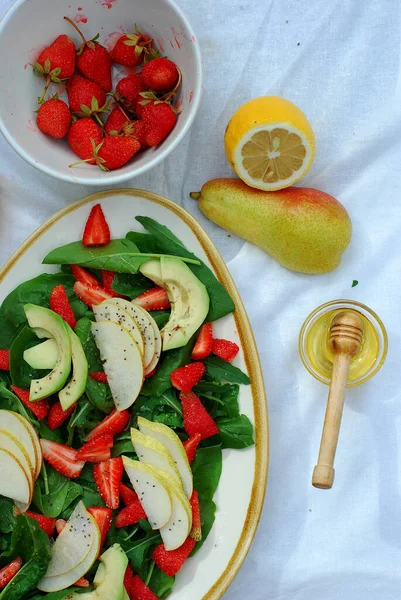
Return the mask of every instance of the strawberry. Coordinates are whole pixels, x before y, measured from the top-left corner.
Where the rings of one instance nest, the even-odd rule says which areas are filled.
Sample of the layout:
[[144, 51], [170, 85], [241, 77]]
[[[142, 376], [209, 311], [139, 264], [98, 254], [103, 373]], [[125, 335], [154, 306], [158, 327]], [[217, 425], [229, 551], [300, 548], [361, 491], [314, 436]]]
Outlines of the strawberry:
[[76, 47], [72, 40], [66, 35], [59, 35], [53, 43], [42, 51], [37, 61], [33, 66], [36, 73], [46, 79], [49, 77], [52, 81], [58, 83], [63, 79], [70, 78], [73, 74], [75, 69], [76, 55]]
[[74, 293], [86, 304], [90, 307], [94, 305], [99, 304], [104, 300], [113, 297], [100, 286], [92, 286], [76, 281], [73, 287]]
[[149, 311], [156, 310], [162, 310], [169, 309], [171, 305], [166, 291], [160, 287], [155, 287], [146, 291], [140, 295], [135, 299], [135, 304], [139, 305]]
[[212, 323], [205, 323], [201, 328], [196, 342], [191, 354], [191, 358], [194, 360], [201, 360], [205, 358], [210, 354], [212, 350], [213, 338]]
[[107, 245], [110, 241], [110, 230], [100, 204], [95, 204], [92, 208], [86, 223], [82, 240], [82, 244], [85, 246]]
[[135, 491], [127, 486], [121, 483], [120, 486], [120, 495], [123, 502], [125, 506], [128, 506], [133, 503], [137, 501], [138, 501], [138, 497]]
[[44, 399], [34, 402], [30, 402], [29, 397], [29, 391], [16, 387], [18, 386], [11, 385], [11, 388], [16, 395], [25, 406], [31, 410], [38, 420], [42, 420], [46, 417], [48, 413], [50, 408], [50, 404], [48, 399]]
[[105, 93], [102, 87], [98, 84], [76, 73], [68, 82], [67, 87], [67, 91], [70, 109], [74, 113], [76, 113], [80, 116], [89, 116], [93, 114], [96, 116], [101, 112], [107, 112], [105, 107], [106, 101]]
[[102, 280], [104, 289], [114, 297], [122, 297], [112, 289], [112, 284], [116, 273], [112, 271], [102, 270], [101, 272], [102, 276]]
[[77, 451], [69, 446], [49, 440], [44, 439], [40, 439], [40, 442], [42, 449], [43, 456], [55, 470], [69, 478], [76, 478], [80, 475], [85, 462], [76, 460]]
[[93, 153], [93, 145], [97, 146], [101, 142], [103, 135], [101, 127], [90, 118], [82, 118], [73, 123], [69, 130], [67, 140], [70, 147], [81, 159], [86, 161], [90, 164], [94, 164]]
[[106, 461], [95, 464], [93, 468], [93, 474], [96, 485], [101, 496], [107, 506], [113, 509], [117, 509], [119, 505], [119, 485], [120, 485], [123, 472], [123, 463], [121, 457], [113, 458]]
[[32, 518], [37, 521], [41, 529], [50, 537], [54, 535], [55, 528], [56, 524], [56, 519], [44, 516], [44, 515], [29, 511], [25, 511], [25, 515]]
[[230, 362], [235, 358], [239, 351], [239, 346], [235, 343], [228, 340], [222, 339], [214, 339], [212, 346], [212, 353], [220, 358], [225, 361]]
[[202, 439], [202, 437], [200, 433], [196, 433], [195, 435], [191, 437], [183, 443], [184, 448], [187, 455], [188, 460], [191, 465], [194, 460], [196, 455], [197, 448]]
[[108, 135], [116, 135], [121, 133], [125, 134], [126, 131], [132, 130], [132, 122], [123, 111], [123, 109], [118, 104], [110, 113], [105, 123], [104, 131]]
[[182, 393], [181, 391], [180, 398], [182, 404], [184, 420], [184, 427], [189, 436], [191, 437], [198, 433], [201, 435], [202, 439], [206, 439], [219, 433], [219, 431], [213, 419], [206, 410], [197, 395], [192, 392]]
[[58, 535], [62, 532], [65, 527], [67, 523], [67, 521], [63, 519], [57, 519], [55, 524], [57, 533]]
[[100, 462], [107, 461], [111, 456], [110, 450], [113, 445], [113, 435], [105, 433], [85, 443], [78, 451], [76, 459], [91, 462]]
[[122, 432], [126, 428], [129, 423], [130, 419], [130, 415], [128, 410], [118, 411], [115, 409], [106, 417], [85, 437], [85, 441], [89, 441], [104, 433], [108, 433], [112, 435], [115, 435]]
[[124, 580], [124, 586], [130, 600], [158, 600], [157, 598], [146, 584], [140, 579], [139, 575], [134, 575], [132, 569], [130, 565], [128, 565], [125, 573]]
[[61, 426], [72, 413], [75, 409], [76, 405], [75, 403], [69, 408], [65, 412], [61, 406], [60, 400], [51, 405], [47, 418], [48, 425], [51, 430], [54, 430]]
[[158, 101], [161, 102], [156, 95], [151, 91], [147, 91], [145, 92], [141, 92], [135, 107], [135, 112], [138, 118], [141, 119], [143, 115], [143, 110], [145, 106], [149, 104], [153, 104]]
[[71, 113], [66, 103], [57, 98], [53, 98], [46, 101], [39, 107], [37, 115], [37, 123], [39, 130], [48, 135], [57, 139], [60, 139], [66, 136], [71, 125]]
[[202, 538], [201, 522], [201, 518], [199, 500], [198, 492], [194, 490], [190, 499], [190, 502], [192, 510], [192, 528], [190, 533], [190, 537], [199, 542]]
[[129, 110], [134, 111], [137, 102], [139, 98], [139, 93], [146, 91], [146, 86], [143, 81], [140, 73], [138, 74], [133, 74], [121, 79], [118, 83], [116, 87], [116, 99], [122, 102]]
[[64, 16], [64, 19], [70, 23], [79, 34], [83, 41], [78, 50], [77, 57], [77, 67], [82, 74], [90, 80], [102, 86], [106, 93], [112, 89], [111, 66], [111, 58], [106, 48], [97, 42], [99, 35], [98, 33], [92, 40], [87, 41], [78, 27], [70, 18]]
[[[22, 560], [19, 556], [12, 561], [1, 569], [0, 570], [0, 589], [5, 587], [7, 585], [20, 569], [22, 565]], [[10, 594], [12, 593], [10, 590]]]
[[50, 295], [50, 309], [54, 312], [61, 316], [65, 322], [67, 322], [70, 327], [74, 329], [76, 324], [76, 319], [70, 304], [68, 298], [64, 285], [59, 285], [54, 287]]
[[117, 41], [110, 53], [111, 58], [114, 62], [124, 66], [133, 67], [138, 66], [143, 63], [146, 54], [154, 54], [155, 52], [152, 48], [153, 40], [147, 35], [140, 32], [136, 26], [135, 28], [136, 33], [127, 33], [122, 35]]
[[109, 530], [111, 526], [112, 520], [112, 509], [105, 507], [98, 507], [89, 507], [88, 511], [94, 518], [100, 530], [101, 538], [100, 548], [99, 553], [100, 554], [102, 548], [106, 537]]
[[184, 543], [180, 547], [175, 550], [167, 551], [163, 543], [160, 544], [153, 550], [152, 557], [156, 565], [166, 574], [171, 577], [175, 575], [181, 568], [195, 547], [196, 541], [189, 536]]
[[0, 370], [9, 370], [9, 362], [10, 350], [6, 349], [2, 349], [1, 351], [0, 349]]
[[146, 127], [145, 123], [141, 120], [135, 120], [137, 121], [132, 121], [132, 130], [130, 134], [131, 135], [140, 141], [141, 149], [146, 149], [148, 146], [145, 139], [146, 131]]
[[77, 587], [86, 588], [90, 586], [90, 584], [88, 580], [83, 577], [82, 577], [76, 581], [73, 585]]
[[156, 372], [156, 366], [153, 370], [148, 373], [145, 374], [144, 378], [147, 379], [151, 378]]
[[102, 372], [95, 372], [89, 373], [89, 376], [93, 379], [98, 382], [107, 384], [108, 382], [107, 376], [105, 372], [101, 371]]
[[124, 507], [117, 515], [115, 520], [115, 524], [116, 528], [120, 528], [128, 526], [134, 524], [138, 523], [140, 519], [147, 519], [146, 514], [138, 498], [137, 500], [132, 503], [128, 506]]
[[178, 368], [171, 373], [170, 378], [172, 385], [177, 389], [183, 392], [187, 392], [191, 391], [194, 386], [198, 384], [202, 377], [205, 371], [205, 367], [203, 363], [199, 362], [194, 362]]
[[70, 269], [76, 280], [89, 285], [94, 286], [99, 286], [99, 281], [91, 273], [82, 267], [77, 265], [69, 265]]
[[140, 143], [135, 137], [123, 137], [111, 135], [105, 138], [95, 149], [93, 154], [95, 158], [95, 161], [101, 170], [112, 170], [120, 168], [126, 164], [136, 153], [140, 148]]
[[150, 61], [145, 64], [142, 70], [142, 77], [146, 86], [151, 89], [158, 92], [171, 90], [177, 84], [179, 77], [179, 71], [175, 64], [170, 60], [164, 57], [160, 57]]
[[176, 114], [170, 104], [163, 102], [157, 103], [149, 103], [143, 108], [142, 119], [146, 126], [144, 138], [147, 145], [151, 147], [158, 145], [169, 134], [176, 124], [177, 118]]

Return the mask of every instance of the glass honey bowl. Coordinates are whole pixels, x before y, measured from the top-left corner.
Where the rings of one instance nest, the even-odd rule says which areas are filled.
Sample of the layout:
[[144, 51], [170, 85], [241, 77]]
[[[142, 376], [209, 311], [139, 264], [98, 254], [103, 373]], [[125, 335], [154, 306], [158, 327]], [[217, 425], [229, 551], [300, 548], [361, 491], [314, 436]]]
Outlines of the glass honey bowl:
[[336, 300], [324, 304], [315, 309], [307, 318], [303, 324], [300, 332], [298, 346], [301, 359], [306, 369], [318, 380], [326, 385], [330, 385], [333, 362], [333, 355], [329, 347], [330, 327], [333, 319], [337, 314], [346, 310], [356, 311], [361, 316], [364, 326], [363, 338], [360, 352], [351, 359], [348, 383], [346, 387], [353, 387], [364, 383], [376, 374], [383, 364], [387, 354], [388, 346], [388, 339], [386, 329], [377, 314], [368, 307], [358, 302], [350, 300]]

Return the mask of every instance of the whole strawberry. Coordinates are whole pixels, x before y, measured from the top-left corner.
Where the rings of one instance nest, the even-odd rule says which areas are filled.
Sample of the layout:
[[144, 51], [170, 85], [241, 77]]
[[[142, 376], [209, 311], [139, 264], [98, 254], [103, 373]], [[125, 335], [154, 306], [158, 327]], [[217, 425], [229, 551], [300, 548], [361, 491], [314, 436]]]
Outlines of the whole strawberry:
[[76, 121], [69, 129], [67, 140], [72, 150], [83, 160], [87, 161], [91, 164], [95, 164], [95, 160], [93, 157], [93, 148], [97, 146], [101, 143], [103, 136], [101, 127], [95, 123], [91, 118], [83, 118]]
[[74, 113], [87, 116], [96, 113], [105, 111], [106, 96], [102, 87], [98, 84], [87, 79], [79, 74], [75, 74], [69, 81], [67, 85], [67, 91], [70, 109]]
[[135, 110], [136, 114], [139, 119], [142, 118], [143, 114], [143, 110], [144, 106], [149, 105], [147, 104], [153, 103], [158, 100], [157, 96], [151, 91], [147, 91], [145, 92], [141, 92], [138, 99], [136, 103]]
[[71, 124], [71, 113], [66, 103], [56, 98], [45, 101], [39, 108], [37, 114], [37, 124], [39, 129], [44, 133], [58, 139], [64, 138], [67, 134]]
[[146, 132], [146, 125], [144, 121], [142, 120], [135, 120], [137, 121], [132, 121], [132, 130], [131, 135], [137, 139], [139, 141], [141, 149], [145, 149], [148, 148], [148, 145], [145, 138]]
[[116, 95], [117, 99], [121, 101], [129, 110], [134, 111], [137, 102], [139, 98], [139, 93], [146, 91], [146, 86], [143, 81], [141, 74], [135, 74], [127, 76], [119, 81], [116, 87]]
[[167, 58], [161, 57], [150, 61], [145, 64], [142, 70], [142, 77], [146, 86], [155, 91], [168, 91], [175, 87], [179, 78], [179, 71], [175, 64]]
[[110, 91], [112, 87], [111, 68], [111, 58], [106, 48], [97, 42], [99, 34], [92, 39], [88, 41], [74, 22], [67, 17], [63, 17], [76, 29], [83, 41], [78, 50], [77, 65], [80, 72], [88, 79], [100, 85], [106, 92]]
[[125, 66], [134, 67], [142, 64], [146, 54], [155, 53], [152, 47], [153, 41], [149, 36], [140, 32], [136, 26], [134, 34], [128, 33], [122, 35], [117, 41], [110, 53], [111, 58], [114, 62]]
[[45, 78], [49, 76], [52, 81], [58, 82], [62, 79], [69, 78], [74, 73], [76, 58], [76, 49], [75, 45], [67, 35], [59, 35], [53, 43], [42, 51], [37, 61], [33, 66], [35, 73]]
[[130, 128], [132, 129], [132, 122], [118, 104], [110, 113], [105, 123], [104, 130], [107, 135], [112, 134], [116, 135], [122, 133], [126, 133]]
[[103, 142], [96, 147], [94, 154], [96, 164], [103, 170], [112, 170], [120, 168], [129, 161], [140, 148], [140, 144], [138, 140], [132, 137], [111, 136], [104, 138]]
[[177, 118], [176, 114], [169, 103], [160, 102], [156, 103], [150, 103], [143, 108], [142, 121], [144, 124], [144, 140], [147, 145], [153, 147], [160, 143], [171, 131], [174, 128]]

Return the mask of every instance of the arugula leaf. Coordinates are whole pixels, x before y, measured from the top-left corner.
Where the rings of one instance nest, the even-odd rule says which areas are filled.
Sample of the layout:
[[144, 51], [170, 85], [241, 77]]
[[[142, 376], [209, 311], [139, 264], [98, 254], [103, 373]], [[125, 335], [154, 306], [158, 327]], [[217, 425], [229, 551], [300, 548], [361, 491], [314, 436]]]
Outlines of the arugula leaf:
[[217, 445], [198, 449], [194, 460], [192, 464], [194, 490], [195, 489], [198, 493], [200, 500], [211, 500], [217, 488], [220, 479], [222, 468], [222, 450], [220, 445]]
[[33, 500], [37, 507], [45, 516], [55, 518], [59, 516], [66, 507], [82, 494], [81, 486], [77, 483], [72, 481], [54, 469], [48, 464], [46, 468], [48, 480], [49, 494], [45, 493], [44, 483], [42, 474], [40, 475], [35, 484]]
[[0, 594], [0, 600], [21, 600], [29, 592], [35, 589], [39, 581], [44, 575], [47, 569], [51, 554], [49, 540], [47, 534], [41, 530], [37, 522], [33, 519], [23, 514], [18, 516], [17, 521], [12, 533], [10, 549], [1, 555], [1, 560], [5, 565], [18, 555], [22, 558], [23, 564], [21, 568]]
[[11, 499], [0, 496], [0, 534], [10, 533], [13, 529], [15, 525], [16, 521], [13, 511], [14, 503]]
[[148, 279], [144, 277], [141, 273], [132, 274], [124, 273], [116, 273], [112, 283], [112, 289], [119, 294], [133, 299], [152, 287], [153, 283]]
[[160, 569], [156, 566], [154, 566], [148, 585], [151, 590], [158, 598], [162, 599], [166, 598], [172, 591], [175, 581], [175, 576], [171, 577], [166, 574]]
[[[137, 273], [141, 265], [153, 258], [157, 258], [163, 255], [162, 253], [157, 254], [153, 253], [142, 254], [136, 245], [129, 239], [115, 239], [105, 246], [95, 247], [87, 247], [83, 246], [81, 241], [71, 243], [53, 250], [43, 259], [43, 264], [77, 264], [85, 267], [108, 270], [123, 273]], [[198, 264], [197, 259], [188, 258], [184, 258], [184, 262], [190, 262]]]
[[219, 436], [222, 442], [222, 447], [227, 448], [242, 449], [254, 445], [253, 432], [253, 427], [247, 416], [243, 414], [233, 418], [222, 418], [216, 419], [216, 423], [220, 431]]
[[240, 369], [216, 356], [209, 356], [203, 360], [206, 367], [206, 372], [212, 377], [219, 380], [225, 380], [231, 383], [246, 384], [250, 384], [250, 380], [247, 374], [246, 374]]
[[48, 374], [51, 370], [40, 370], [31, 368], [23, 357], [23, 352], [27, 349], [37, 345], [44, 341], [39, 339], [29, 326], [24, 326], [19, 332], [13, 342], [10, 351], [10, 374], [13, 385], [15, 385], [23, 389], [29, 389], [30, 385], [32, 379], [39, 379]]
[[[206, 321], [214, 321], [234, 311], [235, 307], [234, 303], [223, 285], [219, 282], [210, 268], [200, 261], [200, 265], [188, 265], [196, 277], [206, 286], [210, 299], [210, 306]], [[175, 255], [181, 258], [188, 258], [200, 260], [193, 253], [187, 250], [179, 239], [166, 227], [160, 224], [156, 221], [148, 217], [139, 216], [135, 219], [149, 232], [156, 247], [159, 252]], [[133, 231], [126, 235], [131, 240]]]
[[163, 423], [174, 428], [183, 428], [182, 407], [176, 396], [176, 392], [171, 388], [158, 397], [153, 397], [139, 396], [133, 407], [133, 414], [144, 417], [151, 421]]
[[112, 458], [117, 457], [123, 454], [131, 456], [134, 452], [132, 441], [129, 433], [124, 433], [116, 437], [115, 442], [111, 451], [112, 453]]
[[215, 382], [200, 381], [193, 391], [204, 400], [206, 399], [207, 407], [208, 411], [214, 419], [221, 417], [227, 417], [231, 418], [239, 416], [239, 409], [238, 398], [240, 389], [238, 384], [219, 384]]
[[134, 571], [137, 572], [141, 569], [146, 557], [154, 547], [162, 541], [159, 533], [150, 529], [145, 533], [145, 535], [138, 538], [134, 537], [126, 541], [121, 541], [121, 544], [127, 556]]

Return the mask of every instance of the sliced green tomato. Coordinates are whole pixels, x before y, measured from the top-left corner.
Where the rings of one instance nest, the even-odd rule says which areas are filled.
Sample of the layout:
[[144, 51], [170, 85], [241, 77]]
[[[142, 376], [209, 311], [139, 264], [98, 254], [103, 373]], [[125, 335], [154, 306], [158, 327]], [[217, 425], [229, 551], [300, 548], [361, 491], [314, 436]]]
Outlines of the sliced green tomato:
[[115, 304], [110, 300], [106, 300], [99, 304], [93, 306], [93, 311], [95, 315], [96, 321], [110, 321], [118, 324], [125, 328], [130, 334], [137, 345], [142, 357], [144, 354], [144, 341], [140, 330], [136, 322], [129, 313], [128, 313], [121, 307]]
[[65, 385], [71, 370], [71, 345], [69, 333], [62, 318], [51, 310], [32, 304], [27, 304], [24, 307], [29, 326], [33, 328], [39, 327], [47, 330], [55, 340], [58, 348], [58, 357], [57, 362], [53, 370], [46, 376], [40, 379], [31, 381], [30, 392], [30, 401], [35, 401], [49, 396], [57, 392]]
[[81, 343], [78, 337], [69, 325], [65, 324], [69, 334], [71, 346], [72, 368], [72, 374], [70, 382], [59, 392], [59, 400], [64, 411], [65, 411], [76, 402], [77, 402], [84, 392], [86, 387], [88, 372], [88, 363]]
[[58, 348], [55, 340], [52, 338], [24, 351], [23, 357], [30, 367], [36, 369], [54, 369], [58, 358]]

